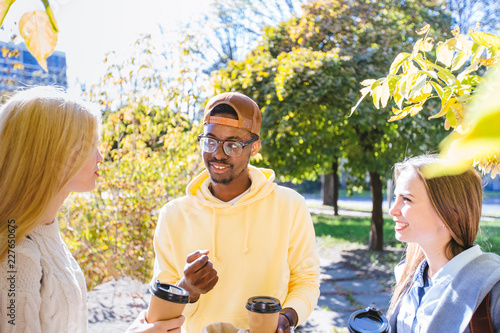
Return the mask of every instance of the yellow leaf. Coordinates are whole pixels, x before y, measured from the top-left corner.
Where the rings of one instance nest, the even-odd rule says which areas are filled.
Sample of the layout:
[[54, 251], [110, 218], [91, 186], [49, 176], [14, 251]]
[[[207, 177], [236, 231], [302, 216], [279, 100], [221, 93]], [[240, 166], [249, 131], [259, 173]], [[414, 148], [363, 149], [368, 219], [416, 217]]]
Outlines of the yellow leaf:
[[402, 118], [406, 117], [406, 116], [408, 113], [408, 111], [404, 111], [399, 114], [399, 115], [391, 117], [388, 121], [389, 122], [391, 122], [402, 119]]
[[408, 102], [413, 103], [418, 103], [427, 100], [430, 96], [432, 94], [428, 93], [425, 93], [419, 92], [409, 97]]
[[373, 79], [367, 79], [363, 81], [360, 84], [366, 87], [366, 86], [370, 86], [377, 80]]
[[358, 100], [358, 101], [355, 106], [351, 108], [351, 112], [349, 116], [349, 117], [352, 116], [352, 115], [361, 102], [365, 97], [371, 90], [371, 88], [370, 87], [366, 87], [360, 90], [363, 96]]
[[57, 32], [54, 31], [52, 27], [48, 16], [45, 11], [32, 11], [24, 14], [19, 22], [20, 33], [25, 41], [28, 48], [43, 69], [48, 73], [46, 58], [52, 54], [57, 43]]
[[372, 94], [373, 102], [376, 108], [379, 109], [379, 104], [382, 91], [381, 91], [382, 86], [380, 85], [373, 90], [372, 89]]
[[423, 108], [422, 106], [415, 106], [411, 108], [409, 112], [410, 112], [411, 116], [414, 116], [420, 112]]
[[498, 50], [500, 49], [500, 37], [480, 31], [474, 32], [471, 30], [469, 30], [469, 34], [471, 37], [475, 42], [488, 48], [492, 48]]
[[445, 115], [448, 111], [452, 105], [456, 103], [456, 98], [450, 98], [447, 103], [443, 106], [439, 113], [436, 114], [429, 117], [428, 119], [432, 119], [441, 117]]
[[[457, 124], [457, 120], [455, 115], [453, 111], [451, 110], [449, 110], [446, 114], [446, 121], [451, 127], [455, 127]], [[445, 129], [446, 127], [446, 122], [445, 124]]]
[[420, 49], [422, 51], [428, 52], [432, 50], [434, 46], [434, 39], [431, 37], [427, 37], [426, 39], [421, 42]]
[[456, 41], [454, 38], [448, 40], [444, 43], [438, 44], [436, 57], [437, 55], [437, 61], [441, 63], [447, 67], [450, 67], [453, 59], [454, 50], [455, 48]]
[[416, 105], [409, 106], [401, 110], [393, 108], [393, 112], [397, 114], [391, 118], [387, 121], [391, 122], [402, 119], [408, 115], [409, 115], [413, 116], [419, 113], [423, 108], [420, 104]]
[[11, 6], [15, 1], [16, 0], [0, 0], [0, 26], [4, 25], [3, 24], [3, 22]]
[[488, 67], [494, 66], [498, 61], [499, 60], [499, 56], [495, 57], [487, 59], [479, 59], [479, 61], [481, 64], [482, 65]]
[[403, 63], [404, 62], [410, 57], [410, 54], [408, 53], [399, 53], [393, 62], [390, 67], [389, 73], [392, 74], [396, 74], [399, 69]]
[[417, 32], [418, 35], [422, 35], [427, 33], [430, 29], [430, 24], [427, 24], [418, 31]]
[[390, 97], [389, 80], [387, 80], [380, 86], [381, 88], [381, 93], [380, 100], [382, 108], [385, 108]]
[[453, 59], [451, 69], [453, 71], [460, 69], [467, 60], [468, 58], [464, 52], [458, 52]]
[[479, 160], [493, 156], [498, 154], [500, 147], [500, 93], [500, 76], [497, 74], [500, 69], [500, 64], [497, 64], [495, 68], [490, 69], [478, 88], [473, 101], [469, 103], [466, 116], [467, 129], [461, 134], [456, 130], [443, 140], [440, 145], [443, 164], [439, 166], [428, 168], [423, 170], [427, 177], [434, 177], [444, 175], [449, 175], [461, 173], [470, 168], [474, 159]]
[[417, 40], [415, 44], [411, 55], [413, 56], [411, 57], [416, 57], [418, 53], [420, 50], [421, 44], [423, 40], [422, 38], [421, 38]]

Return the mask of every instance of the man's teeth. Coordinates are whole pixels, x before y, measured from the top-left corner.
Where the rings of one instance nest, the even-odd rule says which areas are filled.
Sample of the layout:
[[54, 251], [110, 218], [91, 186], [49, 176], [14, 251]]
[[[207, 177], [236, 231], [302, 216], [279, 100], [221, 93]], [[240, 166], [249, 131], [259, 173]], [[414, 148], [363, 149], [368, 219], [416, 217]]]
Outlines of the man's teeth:
[[213, 167], [220, 170], [220, 169], [224, 169], [228, 167], [226, 166], [219, 166], [213, 165]]

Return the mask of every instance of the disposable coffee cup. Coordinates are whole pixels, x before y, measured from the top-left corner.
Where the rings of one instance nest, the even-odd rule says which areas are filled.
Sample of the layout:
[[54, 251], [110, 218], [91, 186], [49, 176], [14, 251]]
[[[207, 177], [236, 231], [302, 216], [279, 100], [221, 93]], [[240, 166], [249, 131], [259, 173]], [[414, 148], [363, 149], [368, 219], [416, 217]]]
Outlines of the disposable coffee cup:
[[389, 333], [389, 325], [387, 319], [379, 309], [371, 307], [367, 307], [366, 309], [362, 309], [354, 312], [351, 315], [348, 322], [348, 329], [350, 333]]
[[182, 288], [181, 287], [166, 283], [162, 283], [157, 280], [155, 284], [148, 289], [152, 295], [146, 317], [148, 322], [151, 323], [163, 320], [172, 319], [181, 316], [185, 306], [189, 300], [189, 292]]
[[249, 327], [250, 333], [275, 333], [278, 327], [279, 313], [282, 308], [279, 300], [276, 298], [264, 296], [256, 296], [248, 299], [246, 307], [248, 311]]

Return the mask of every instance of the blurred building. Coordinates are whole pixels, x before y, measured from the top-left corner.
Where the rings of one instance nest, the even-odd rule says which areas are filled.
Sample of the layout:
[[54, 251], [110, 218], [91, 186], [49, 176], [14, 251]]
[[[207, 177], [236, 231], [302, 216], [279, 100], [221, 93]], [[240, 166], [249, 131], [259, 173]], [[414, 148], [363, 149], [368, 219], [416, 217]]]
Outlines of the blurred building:
[[66, 63], [66, 57], [64, 52], [56, 51], [47, 58], [48, 73], [44, 71], [33, 56], [28, 50], [24, 43], [19, 44], [0, 42], [1, 57], [0, 60], [0, 91], [9, 91], [16, 90], [20, 87], [39, 85], [55, 85], [67, 88]]

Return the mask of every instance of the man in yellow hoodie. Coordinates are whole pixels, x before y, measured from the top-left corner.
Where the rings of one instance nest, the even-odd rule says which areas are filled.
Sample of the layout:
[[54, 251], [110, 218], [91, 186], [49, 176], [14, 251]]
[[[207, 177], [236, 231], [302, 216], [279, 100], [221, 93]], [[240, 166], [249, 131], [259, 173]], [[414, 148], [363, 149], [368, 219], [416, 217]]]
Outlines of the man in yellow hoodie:
[[218, 322], [228, 322], [239, 328], [248, 328], [246, 301], [253, 296], [271, 296], [279, 299], [282, 305], [277, 332], [293, 332], [293, 327], [303, 323], [316, 305], [319, 295], [319, 261], [315, 246], [315, 236], [312, 222], [303, 197], [294, 191], [274, 183], [275, 174], [272, 170], [249, 166], [250, 157], [257, 154], [261, 146], [259, 138], [261, 119], [261, 111], [255, 102], [244, 94], [230, 92], [215, 96], [207, 104], [204, 114], [204, 133], [198, 137], [206, 170], [191, 181], [184, 196], [166, 204], [161, 210], [154, 240], [155, 257], [154, 278], [166, 283], [177, 284], [190, 292], [190, 302], [184, 310], [186, 331], [190, 333], [200, 333], [205, 326]]

